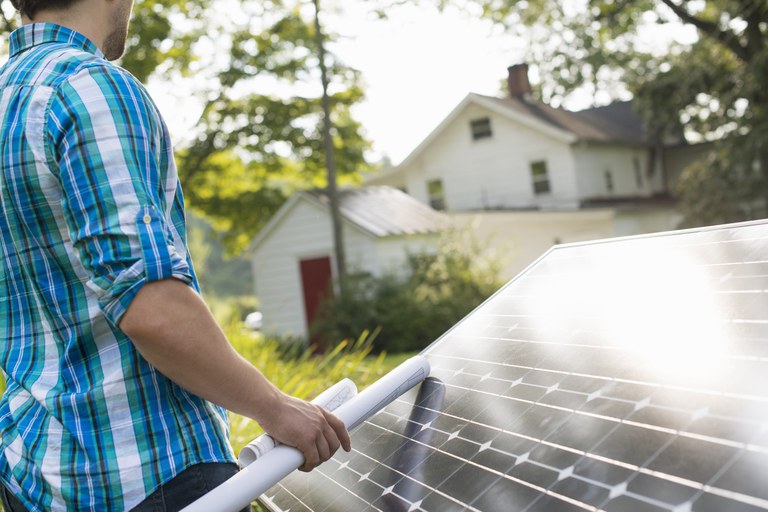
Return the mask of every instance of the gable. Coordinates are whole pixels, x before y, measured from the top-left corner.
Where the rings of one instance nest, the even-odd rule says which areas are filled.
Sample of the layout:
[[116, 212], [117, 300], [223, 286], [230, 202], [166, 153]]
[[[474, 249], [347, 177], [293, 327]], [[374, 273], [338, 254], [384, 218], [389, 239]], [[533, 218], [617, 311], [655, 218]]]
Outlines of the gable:
[[[565, 130], [544, 122], [522, 111], [507, 108], [490, 98], [470, 93], [426, 138], [414, 151], [409, 154], [399, 167], [404, 167], [420, 156], [424, 151], [450, 127], [454, 126], [458, 122], [463, 123], [467, 121], [461, 116], [474, 107], [479, 107], [490, 116], [510, 121], [536, 133], [562, 143], [570, 143], [575, 142], [576, 138]], [[466, 130], [467, 138], [471, 135], [467, 124], [460, 128]]]

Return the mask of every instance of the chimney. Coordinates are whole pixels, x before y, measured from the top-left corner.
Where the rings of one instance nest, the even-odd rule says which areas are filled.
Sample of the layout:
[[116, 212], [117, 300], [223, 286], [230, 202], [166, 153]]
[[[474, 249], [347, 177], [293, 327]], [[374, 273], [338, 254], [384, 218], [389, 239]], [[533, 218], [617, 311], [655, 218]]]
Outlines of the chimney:
[[528, 65], [524, 63], [520, 64], [516, 64], [508, 67], [508, 87], [511, 98], [520, 98], [533, 93], [528, 78]]

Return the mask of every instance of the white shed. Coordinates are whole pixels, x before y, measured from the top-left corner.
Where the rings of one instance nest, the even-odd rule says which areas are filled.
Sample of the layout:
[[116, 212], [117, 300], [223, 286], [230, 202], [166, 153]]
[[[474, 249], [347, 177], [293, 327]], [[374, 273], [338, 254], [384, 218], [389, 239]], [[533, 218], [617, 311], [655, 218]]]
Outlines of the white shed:
[[[308, 337], [309, 327], [315, 317], [320, 302], [335, 285], [335, 261], [329, 199], [322, 190], [296, 193], [279, 209], [253, 241], [251, 248], [255, 288], [263, 315], [263, 330], [268, 333], [283, 336]], [[385, 185], [340, 191], [340, 202], [347, 267], [349, 272], [365, 272], [378, 276], [386, 272], [402, 268], [408, 254], [435, 250], [438, 233], [446, 226], [447, 221], [445, 216], [397, 189]]]

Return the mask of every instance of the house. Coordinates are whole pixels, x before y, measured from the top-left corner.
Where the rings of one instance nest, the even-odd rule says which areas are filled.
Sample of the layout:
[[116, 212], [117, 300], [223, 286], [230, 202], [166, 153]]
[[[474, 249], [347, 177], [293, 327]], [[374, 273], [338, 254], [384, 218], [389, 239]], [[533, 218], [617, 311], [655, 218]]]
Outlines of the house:
[[[263, 330], [272, 334], [307, 338], [321, 302], [333, 290], [335, 271], [332, 229], [329, 198], [322, 190], [296, 193], [281, 207], [260, 232], [250, 247], [256, 292], [261, 304]], [[350, 272], [365, 272], [376, 276], [403, 268], [407, 254], [435, 250], [437, 235], [447, 223], [445, 215], [421, 203], [399, 190], [383, 185], [340, 191], [340, 211], [342, 218], [346, 264]]]
[[508, 277], [512, 277], [553, 244], [674, 229], [680, 220], [669, 191], [683, 168], [700, 154], [700, 150], [676, 140], [654, 140], [644, 129], [640, 117], [633, 112], [631, 101], [574, 112], [551, 107], [532, 99], [526, 64], [509, 67], [509, 97], [501, 98], [470, 93], [399, 165], [367, 179], [365, 183], [400, 188], [424, 204], [449, 212], [459, 225], [471, 225], [478, 235], [492, 237], [494, 249], [508, 251], [498, 244], [512, 244], [516, 247], [508, 253], [518, 256], [508, 261]]

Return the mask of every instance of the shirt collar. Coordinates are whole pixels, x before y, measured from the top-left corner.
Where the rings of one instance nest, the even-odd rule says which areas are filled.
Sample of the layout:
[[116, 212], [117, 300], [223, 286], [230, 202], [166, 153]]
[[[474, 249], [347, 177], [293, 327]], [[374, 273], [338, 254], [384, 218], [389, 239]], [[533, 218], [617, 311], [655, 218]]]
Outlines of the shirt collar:
[[93, 54], [99, 57], [104, 58], [103, 54], [93, 42], [83, 35], [73, 30], [63, 26], [50, 23], [33, 23], [22, 26], [11, 33], [9, 40], [9, 57], [13, 57], [22, 52], [35, 46], [47, 43], [64, 43]]

